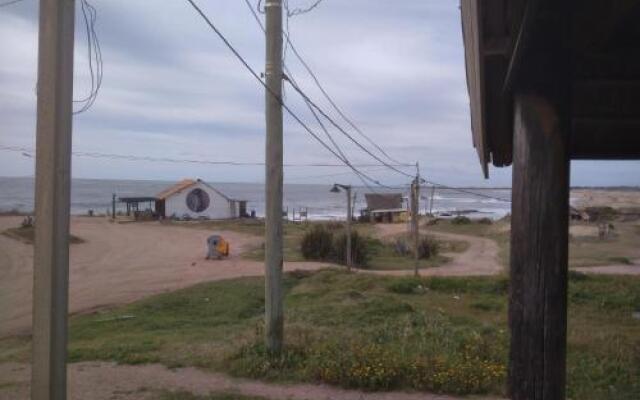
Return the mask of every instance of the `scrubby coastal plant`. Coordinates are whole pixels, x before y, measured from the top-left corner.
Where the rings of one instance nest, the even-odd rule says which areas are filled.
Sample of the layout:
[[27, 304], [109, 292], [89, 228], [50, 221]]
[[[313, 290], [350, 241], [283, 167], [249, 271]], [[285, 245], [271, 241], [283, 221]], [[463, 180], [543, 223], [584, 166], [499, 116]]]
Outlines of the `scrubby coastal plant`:
[[[337, 231], [321, 224], [314, 226], [303, 235], [300, 248], [304, 259], [334, 262], [340, 264], [346, 264], [346, 244], [347, 242], [346, 233]], [[366, 268], [370, 259], [369, 238], [360, 234], [357, 230], [351, 231], [351, 253], [353, 264], [358, 267]]]

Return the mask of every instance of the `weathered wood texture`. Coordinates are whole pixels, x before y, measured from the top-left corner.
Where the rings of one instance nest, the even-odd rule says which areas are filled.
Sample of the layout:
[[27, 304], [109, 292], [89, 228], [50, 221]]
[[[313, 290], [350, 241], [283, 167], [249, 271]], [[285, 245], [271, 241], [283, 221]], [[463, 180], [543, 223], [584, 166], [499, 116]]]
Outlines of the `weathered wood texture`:
[[518, 95], [515, 99], [513, 185], [509, 322], [511, 333], [509, 373], [509, 391], [512, 400], [564, 400], [566, 346], [567, 300], [569, 177], [568, 137], [556, 108], [544, 98], [534, 95]]
[[567, 301], [569, 194], [570, 175], [571, 89], [572, 53], [568, 17], [570, 10], [569, 2], [543, 1], [545, 11], [538, 15], [534, 23], [541, 31], [527, 44], [525, 58], [529, 60], [522, 68], [514, 85], [514, 137], [509, 321], [511, 336], [508, 387], [512, 400], [561, 400], [565, 398]]
[[[587, 0], [583, 1], [569, 1], [571, 13], [565, 21], [574, 27], [569, 33], [573, 59], [573, 72], [568, 79], [574, 82], [574, 119], [578, 120], [572, 135], [575, 145], [569, 149], [573, 159], [640, 159], [637, 143], [640, 131], [631, 131], [632, 123], [606, 125], [601, 119], [637, 118], [640, 113], [637, 88], [640, 82], [640, 6], [638, 0], [622, 0], [610, 1]], [[499, 167], [509, 165], [512, 159], [513, 117], [513, 85], [529, 64], [537, 61], [529, 55], [527, 49], [531, 42], [548, 35], [537, 21], [551, 10], [555, 3], [547, 0], [462, 0], [461, 5], [474, 144], [478, 150], [483, 171], [487, 175], [487, 162]], [[605, 129], [611, 133], [611, 140], [605, 142], [600, 135]], [[624, 129], [624, 134], [616, 132], [618, 128]], [[593, 126], [588, 126], [587, 121], [594, 121]], [[549, 43], [553, 43], [555, 38], [549, 37]]]
[[69, 225], [71, 168], [73, 66], [75, 0], [40, 0], [36, 145], [35, 235], [34, 264], [32, 371], [31, 396], [32, 400], [66, 400], [67, 313], [68, 309]]
[[481, 10], [482, 4], [475, 0], [461, 0], [461, 11], [463, 34], [465, 45], [465, 55], [467, 82], [470, 100], [471, 125], [473, 137], [473, 144], [476, 149], [482, 165], [485, 176], [488, 176], [488, 163], [490, 159], [489, 153], [486, 141], [484, 121], [485, 116], [483, 96], [484, 94], [484, 85], [482, 35], [482, 25]]
[[283, 224], [282, 220], [283, 200], [283, 120], [281, 99], [282, 89], [282, 0], [267, 0], [265, 4], [266, 20], [266, 84], [268, 88], [265, 93], [267, 134], [266, 141], [265, 230], [265, 343], [268, 350], [275, 353], [280, 353], [283, 345], [284, 323], [282, 275], [283, 263]]

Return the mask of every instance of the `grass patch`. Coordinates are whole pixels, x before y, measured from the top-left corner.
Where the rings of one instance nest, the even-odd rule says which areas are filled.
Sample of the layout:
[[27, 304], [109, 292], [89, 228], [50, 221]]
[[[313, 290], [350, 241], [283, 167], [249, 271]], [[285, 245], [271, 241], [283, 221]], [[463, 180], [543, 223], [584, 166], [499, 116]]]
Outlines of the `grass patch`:
[[[28, 244], [33, 244], [35, 235], [35, 229], [32, 225], [28, 227], [20, 227], [10, 228], [3, 231], [2, 234], [8, 237], [22, 242]], [[69, 240], [70, 244], [78, 244], [85, 243], [85, 240], [77, 236], [70, 234]]]
[[[389, 277], [347, 273], [336, 269], [285, 274], [286, 348], [281, 356], [273, 357], [263, 347], [264, 282], [262, 278], [246, 278], [202, 284], [171, 293], [163, 294], [105, 312], [71, 317], [70, 325], [70, 361], [105, 360], [131, 364], [158, 362], [170, 367], [191, 366], [226, 372], [238, 376], [283, 382], [321, 382], [344, 387], [371, 390], [405, 389], [457, 394], [491, 394], [503, 397], [508, 346], [507, 315], [508, 280], [500, 277], [472, 278], [425, 278]], [[640, 322], [631, 318], [631, 313], [640, 306], [640, 278], [592, 276], [571, 273], [569, 287], [568, 361], [568, 397], [581, 400], [618, 399], [637, 399], [640, 387]], [[0, 341], [0, 355], [7, 354], [7, 346], [15, 347], [28, 342]]]
[[213, 393], [204, 396], [192, 394], [192, 393], [184, 391], [162, 391], [153, 399], [162, 400], [268, 400], [263, 397], [246, 396], [234, 393]]
[[[369, 224], [354, 224], [352, 227], [353, 231], [364, 237], [368, 237], [366, 241], [368, 250], [371, 254], [367, 263], [366, 269], [375, 270], [409, 270], [414, 268], [414, 260], [412, 255], [405, 256], [397, 254], [392, 243], [373, 238], [372, 236], [376, 226]], [[308, 261], [301, 252], [301, 245], [305, 233], [320, 225], [324, 225], [339, 237], [344, 229], [341, 223], [329, 222], [308, 222], [300, 224], [284, 224], [284, 230], [283, 249], [285, 261], [294, 262]], [[446, 241], [438, 240], [440, 254], [428, 259], [420, 259], [419, 264], [420, 269], [436, 267], [442, 265], [451, 259], [442, 253], [456, 253], [466, 251], [469, 246], [467, 242], [461, 241]], [[256, 261], [264, 261], [264, 247], [260, 246], [244, 254], [244, 258]]]
[[[640, 257], [637, 246], [638, 240], [637, 232], [640, 227], [634, 222], [615, 221], [614, 235], [604, 240], [600, 240], [595, 236], [571, 236], [569, 243], [569, 264], [570, 268], [597, 266], [616, 264], [632, 264], [633, 259]], [[425, 226], [425, 231], [433, 230], [442, 232], [462, 234], [487, 238], [495, 241], [499, 247], [498, 260], [505, 268], [509, 263], [510, 243], [509, 222], [503, 219], [495, 222], [491, 225], [478, 223], [456, 224], [448, 220], [440, 220], [433, 224]], [[596, 227], [597, 225], [582, 222], [572, 223], [571, 227]]]
[[609, 257], [609, 259], [608, 260], [613, 263], [615, 263], [627, 265], [632, 265], [634, 264], [632, 260], [628, 257], [625, 257], [618, 256], [614, 257]]

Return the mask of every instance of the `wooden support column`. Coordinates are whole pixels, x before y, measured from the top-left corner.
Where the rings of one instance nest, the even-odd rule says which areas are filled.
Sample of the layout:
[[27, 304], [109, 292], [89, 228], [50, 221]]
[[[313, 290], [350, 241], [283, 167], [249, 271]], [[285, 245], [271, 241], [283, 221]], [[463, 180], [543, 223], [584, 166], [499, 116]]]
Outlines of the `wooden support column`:
[[69, 241], [72, 117], [74, 30], [75, 0], [40, 0], [37, 108], [35, 222], [32, 373], [31, 398], [35, 400], [66, 400], [66, 379]]
[[534, 31], [522, 57], [523, 62], [514, 89], [514, 129], [511, 240], [509, 321], [511, 338], [508, 387], [512, 400], [561, 400], [565, 399], [566, 366], [569, 195], [570, 179], [571, 80], [570, 1], [540, 0], [540, 13], [534, 17]]
[[544, 98], [533, 95], [517, 95], [516, 100], [513, 175], [513, 199], [512, 208], [510, 297], [509, 318], [511, 333], [509, 376], [510, 395], [513, 400], [551, 400], [564, 399], [566, 346], [569, 183], [569, 162], [567, 133], [555, 108]]

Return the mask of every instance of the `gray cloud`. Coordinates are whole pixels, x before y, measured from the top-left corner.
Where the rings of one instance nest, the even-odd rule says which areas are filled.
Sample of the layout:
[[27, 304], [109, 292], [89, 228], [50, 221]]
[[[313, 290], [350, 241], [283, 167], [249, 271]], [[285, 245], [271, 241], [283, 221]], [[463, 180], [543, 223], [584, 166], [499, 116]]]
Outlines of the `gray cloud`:
[[[412, 163], [418, 160], [426, 176], [445, 183], [467, 185], [509, 185], [510, 169], [492, 169], [492, 179], [484, 182], [471, 141], [458, 2], [451, 0], [406, 0], [399, 2], [356, 0], [325, 0], [317, 10], [290, 20], [291, 38], [335, 99], [366, 132], [396, 158]], [[99, 13], [97, 30], [103, 47], [105, 73], [103, 87], [93, 109], [74, 118], [74, 146], [76, 150], [181, 158], [247, 161], [264, 160], [264, 92], [184, 1], [160, 2], [113, 0], [92, 0]], [[0, 144], [33, 147], [35, 139], [35, 93], [37, 42], [37, 1], [28, 0], [0, 10], [0, 54], [4, 55], [0, 68]], [[79, 177], [152, 179], [176, 179], [186, 176], [197, 176], [216, 181], [262, 181], [264, 173], [260, 167], [215, 167], [117, 161], [75, 157], [73, 173]], [[264, 37], [242, 1], [201, 2], [205, 10], [256, 70], [264, 70]], [[573, 184], [640, 184], [637, 162], [598, 163], [574, 163]], [[285, 117], [285, 155], [287, 162], [335, 162], [332, 156], [289, 118]], [[89, 80], [84, 30], [78, 19], [76, 39], [75, 86], [76, 98], [87, 93]], [[3, 152], [0, 158], [0, 175], [32, 175], [33, 160], [14, 153]], [[329, 106], [289, 51], [286, 61], [301, 86], [328, 111]], [[320, 176], [345, 171], [326, 168], [291, 168], [285, 173], [292, 182], [310, 175], [313, 182], [326, 182], [334, 179]], [[286, 100], [321, 135], [309, 112], [289, 87]], [[339, 141], [355, 163], [373, 161], [342, 137]], [[373, 168], [369, 173], [388, 183], [404, 183], [405, 179], [392, 172]], [[292, 5], [304, 6], [305, 0], [291, 0]], [[340, 179], [358, 182], [354, 176], [344, 175]]]

